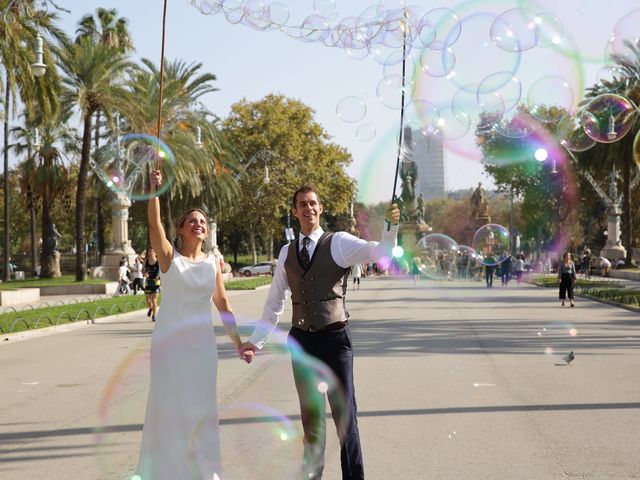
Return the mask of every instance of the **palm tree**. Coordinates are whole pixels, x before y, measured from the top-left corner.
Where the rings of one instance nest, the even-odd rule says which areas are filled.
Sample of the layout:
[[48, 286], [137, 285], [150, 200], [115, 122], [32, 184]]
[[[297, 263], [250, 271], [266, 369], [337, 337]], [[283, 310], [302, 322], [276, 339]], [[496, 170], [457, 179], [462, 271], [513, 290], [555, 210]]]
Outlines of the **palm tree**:
[[85, 281], [87, 273], [87, 263], [84, 245], [84, 229], [85, 201], [90, 158], [93, 114], [99, 110], [108, 111], [112, 109], [124, 111], [131, 102], [127, 101], [128, 93], [124, 86], [125, 75], [130, 70], [134, 69], [135, 65], [127, 59], [127, 55], [104, 44], [95, 44], [87, 37], [69, 46], [62, 52], [60, 65], [65, 74], [64, 83], [66, 90], [62, 98], [78, 107], [83, 120], [82, 139], [82, 146], [78, 176], [78, 182], [76, 194], [76, 230], [75, 234], [76, 252], [76, 281]]
[[[627, 256], [624, 263], [631, 265], [633, 253], [632, 248], [633, 224], [631, 204], [632, 174], [635, 169], [635, 162], [633, 156], [633, 144], [636, 132], [640, 129], [640, 115], [634, 115], [633, 124], [628, 134], [620, 140], [610, 144], [599, 144], [580, 155], [580, 161], [592, 168], [600, 169], [605, 168], [608, 173], [614, 164], [622, 173], [622, 243], [627, 246]], [[606, 93], [615, 93], [631, 99], [637, 106], [640, 99], [640, 39], [635, 44], [625, 39], [624, 44], [631, 50], [627, 55], [613, 54], [611, 58], [616, 66], [616, 70], [622, 75], [614, 77], [612, 81], [603, 81], [589, 88], [585, 97], [585, 102], [599, 95]]]
[[[170, 200], [179, 198], [189, 201], [199, 197], [212, 208], [221, 208], [232, 203], [237, 189], [233, 173], [239, 166], [237, 154], [225, 144], [214, 122], [209, 120], [197, 101], [203, 95], [218, 90], [211, 84], [216, 78], [213, 74], [200, 72], [202, 63], [188, 64], [179, 60], [165, 64], [162, 113], [163, 126], [161, 136], [179, 160], [175, 169], [175, 182], [169, 194], [161, 197], [168, 239], [172, 240], [176, 234], [171, 216]], [[149, 59], [142, 59], [145, 69], [136, 71], [130, 80], [129, 87], [136, 101], [128, 112], [132, 131], [156, 135], [157, 124], [160, 72]], [[195, 131], [199, 125], [202, 131], [203, 149], [194, 149]]]
[[94, 44], [103, 44], [121, 51], [123, 53], [131, 52], [134, 49], [126, 18], [122, 17], [118, 17], [118, 13], [116, 9], [97, 8], [95, 15], [89, 14], [82, 17], [78, 24], [76, 42], [83, 38], [90, 38]]
[[[131, 53], [134, 49], [132, 38], [128, 29], [127, 18], [119, 17], [116, 9], [97, 8], [95, 15], [87, 14], [80, 19], [76, 33], [76, 42], [86, 38], [90, 39], [95, 44], [106, 45], [117, 50], [122, 53]], [[104, 223], [102, 203], [105, 189], [99, 184], [100, 180], [94, 177], [97, 182], [95, 186], [96, 234], [98, 258], [99, 263], [105, 251], [104, 230]], [[94, 136], [94, 151], [97, 156], [100, 148], [101, 110], [97, 109]]]
[[[36, 79], [31, 72], [31, 65], [36, 60], [31, 49], [25, 48], [25, 45], [33, 45], [37, 34], [41, 33], [61, 43], [67, 41], [64, 33], [55, 26], [56, 15], [45, 12], [35, 12], [36, 1], [30, 0], [21, 2], [0, 1], [0, 8], [3, 13], [3, 22], [0, 22], [0, 61], [4, 68], [4, 104], [5, 108], [4, 123], [4, 180], [3, 184], [4, 200], [3, 277], [4, 282], [10, 278], [8, 266], [10, 253], [9, 216], [9, 195], [8, 180], [9, 158], [9, 120], [17, 105], [16, 99], [20, 98], [31, 115], [37, 112], [44, 116], [54, 114], [58, 107], [58, 91], [59, 83], [56, 70], [48, 67], [43, 77]], [[57, 49], [51, 47], [52, 42], [45, 42], [44, 61], [51, 64], [52, 53], [56, 55]]]
[[[16, 152], [20, 154], [26, 151], [28, 155], [26, 159], [21, 165], [21, 183], [42, 201], [42, 236], [41, 277], [46, 278], [52, 277], [54, 273], [54, 247], [55, 243], [54, 228], [54, 223], [51, 212], [54, 201], [64, 192], [63, 186], [68, 181], [68, 170], [65, 164], [69, 164], [68, 153], [78, 151], [75, 133], [69, 129], [60, 117], [52, 118], [39, 128], [41, 145], [36, 148], [33, 146], [31, 136], [32, 129], [25, 127], [14, 129], [15, 136], [25, 141], [17, 143], [13, 146]], [[34, 154], [30, 155], [32, 149]]]

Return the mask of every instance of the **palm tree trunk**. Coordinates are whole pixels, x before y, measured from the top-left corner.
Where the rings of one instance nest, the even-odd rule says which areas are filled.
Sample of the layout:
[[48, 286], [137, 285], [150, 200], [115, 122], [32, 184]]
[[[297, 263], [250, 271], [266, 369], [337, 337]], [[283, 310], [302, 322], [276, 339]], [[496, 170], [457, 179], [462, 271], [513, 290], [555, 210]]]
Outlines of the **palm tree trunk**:
[[32, 269], [32, 273], [34, 277], [37, 276], [37, 263], [36, 240], [36, 219], [35, 206], [33, 194], [31, 188], [29, 188], [28, 195], [28, 203], [30, 218], [30, 253]]
[[76, 258], [76, 281], [86, 281], [87, 271], [86, 253], [84, 246], [84, 229], [85, 203], [87, 180], [90, 158], [92, 127], [92, 112], [86, 112], [83, 121], [83, 132], [81, 156], [76, 195], [76, 229], [75, 236]]
[[54, 274], [53, 255], [53, 247], [54, 241], [53, 224], [51, 216], [50, 194], [48, 185], [45, 187], [44, 195], [42, 197], [42, 229], [43, 235], [41, 265], [41, 278], [52, 278]]
[[625, 264], [629, 267], [632, 263], [633, 254], [632, 241], [632, 226], [631, 203], [630, 199], [631, 191], [631, 162], [633, 162], [633, 158], [628, 158], [623, 165], [623, 198], [621, 208], [622, 206], [622, 243], [626, 248], [626, 252]]
[[9, 210], [9, 122], [10, 97], [9, 76], [7, 72], [6, 77], [5, 86], [6, 90], [5, 95], [5, 110], [4, 133], [4, 171], [3, 182], [4, 204], [3, 260], [3, 270], [2, 279], [5, 283], [10, 279], [9, 264], [10, 235], [9, 234], [10, 223]]
[[[102, 209], [102, 189], [98, 186], [96, 189], [95, 205], [96, 209], [96, 238], [97, 260], [97, 264], [100, 265], [105, 252], [104, 229], [104, 217]], [[96, 113], [96, 121], [94, 138], [95, 152], [96, 158], [99, 148], [100, 126], [100, 119], [101, 113], [99, 109]]]

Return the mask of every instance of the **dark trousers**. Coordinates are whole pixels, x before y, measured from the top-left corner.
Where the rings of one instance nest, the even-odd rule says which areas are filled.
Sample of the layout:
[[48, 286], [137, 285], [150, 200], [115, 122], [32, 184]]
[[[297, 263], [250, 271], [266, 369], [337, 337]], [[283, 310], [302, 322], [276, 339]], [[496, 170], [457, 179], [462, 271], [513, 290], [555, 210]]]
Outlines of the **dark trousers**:
[[561, 273], [561, 279], [559, 289], [559, 299], [564, 301], [567, 296], [572, 301], [574, 297], [573, 289], [574, 291], [574, 281], [572, 275], [569, 273]]
[[[318, 385], [324, 381], [330, 387], [327, 395], [333, 418], [341, 445], [342, 480], [364, 480], [364, 468], [357, 421], [357, 409], [353, 379], [353, 357], [350, 326], [343, 329], [331, 331], [307, 332], [293, 327], [289, 334], [289, 344], [291, 352], [294, 378], [299, 399], [304, 435], [304, 470], [302, 478], [306, 480], [312, 478], [321, 479], [324, 467], [324, 455], [326, 439], [325, 397]], [[322, 370], [327, 367], [334, 374], [338, 384], [335, 389], [331, 387], [335, 383], [332, 379], [323, 379]], [[317, 363], [317, 358], [322, 364]]]
[[489, 265], [485, 265], [485, 279], [487, 287], [490, 288], [492, 287], [494, 272], [494, 267]]

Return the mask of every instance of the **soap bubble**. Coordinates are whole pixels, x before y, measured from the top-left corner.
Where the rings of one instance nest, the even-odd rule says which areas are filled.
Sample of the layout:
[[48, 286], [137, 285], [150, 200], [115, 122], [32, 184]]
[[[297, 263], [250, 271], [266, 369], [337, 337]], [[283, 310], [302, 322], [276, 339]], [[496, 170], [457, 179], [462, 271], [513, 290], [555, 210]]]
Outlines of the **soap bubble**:
[[483, 258], [483, 264], [491, 266], [497, 266], [507, 258], [510, 253], [511, 245], [511, 237], [508, 230], [504, 226], [497, 224], [488, 224], [481, 227], [475, 232], [472, 243], [474, 248]]
[[455, 275], [455, 268], [458, 252], [456, 240], [444, 234], [438, 233], [431, 233], [421, 238], [416, 245], [414, 262], [421, 273], [428, 278], [439, 280], [451, 278]]
[[[106, 147], [98, 157], [97, 161], [92, 164], [93, 169], [108, 189], [117, 194], [123, 194], [134, 200], [144, 200], [160, 195], [169, 189], [175, 179], [175, 171], [176, 161], [171, 149], [162, 141], [152, 135], [142, 134], [127, 134], [117, 141]], [[157, 169], [161, 172], [163, 181], [161, 186], [152, 194], [149, 187], [149, 180], [150, 172]]]
[[336, 107], [336, 112], [339, 118], [344, 121], [350, 123], [355, 123], [361, 121], [366, 116], [367, 110], [365, 102], [361, 98], [354, 96], [348, 96], [339, 101]]
[[613, 94], [602, 94], [592, 99], [584, 108], [581, 114], [580, 119], [584, 127], [586, 134], [595, 141], [603, 143], [611, 143], [621, 139], [628, 133], [632, 126], [634, 117], [636, 113], [633, 105], [625, 98], [619, 95]]

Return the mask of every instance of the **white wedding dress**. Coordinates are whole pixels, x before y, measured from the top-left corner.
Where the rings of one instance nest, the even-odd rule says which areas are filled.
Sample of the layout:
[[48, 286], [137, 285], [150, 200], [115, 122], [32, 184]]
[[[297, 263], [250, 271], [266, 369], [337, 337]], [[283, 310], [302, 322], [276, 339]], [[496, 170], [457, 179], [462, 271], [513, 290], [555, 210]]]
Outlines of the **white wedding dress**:
[[216, 392], [217, 366], [217, 347], [212, 321], [212, 299], [216, 278], [216, 260], [212, 254], [204, 261], [192, 262], [175, 251], [169, 270], [161, 275], [163, 298], [151, 339], [150, 358], [150, 383], [137, 476], [131, 478], [138, 480], [217, 480], [221, 476], [220, 469], [219, 425]]

